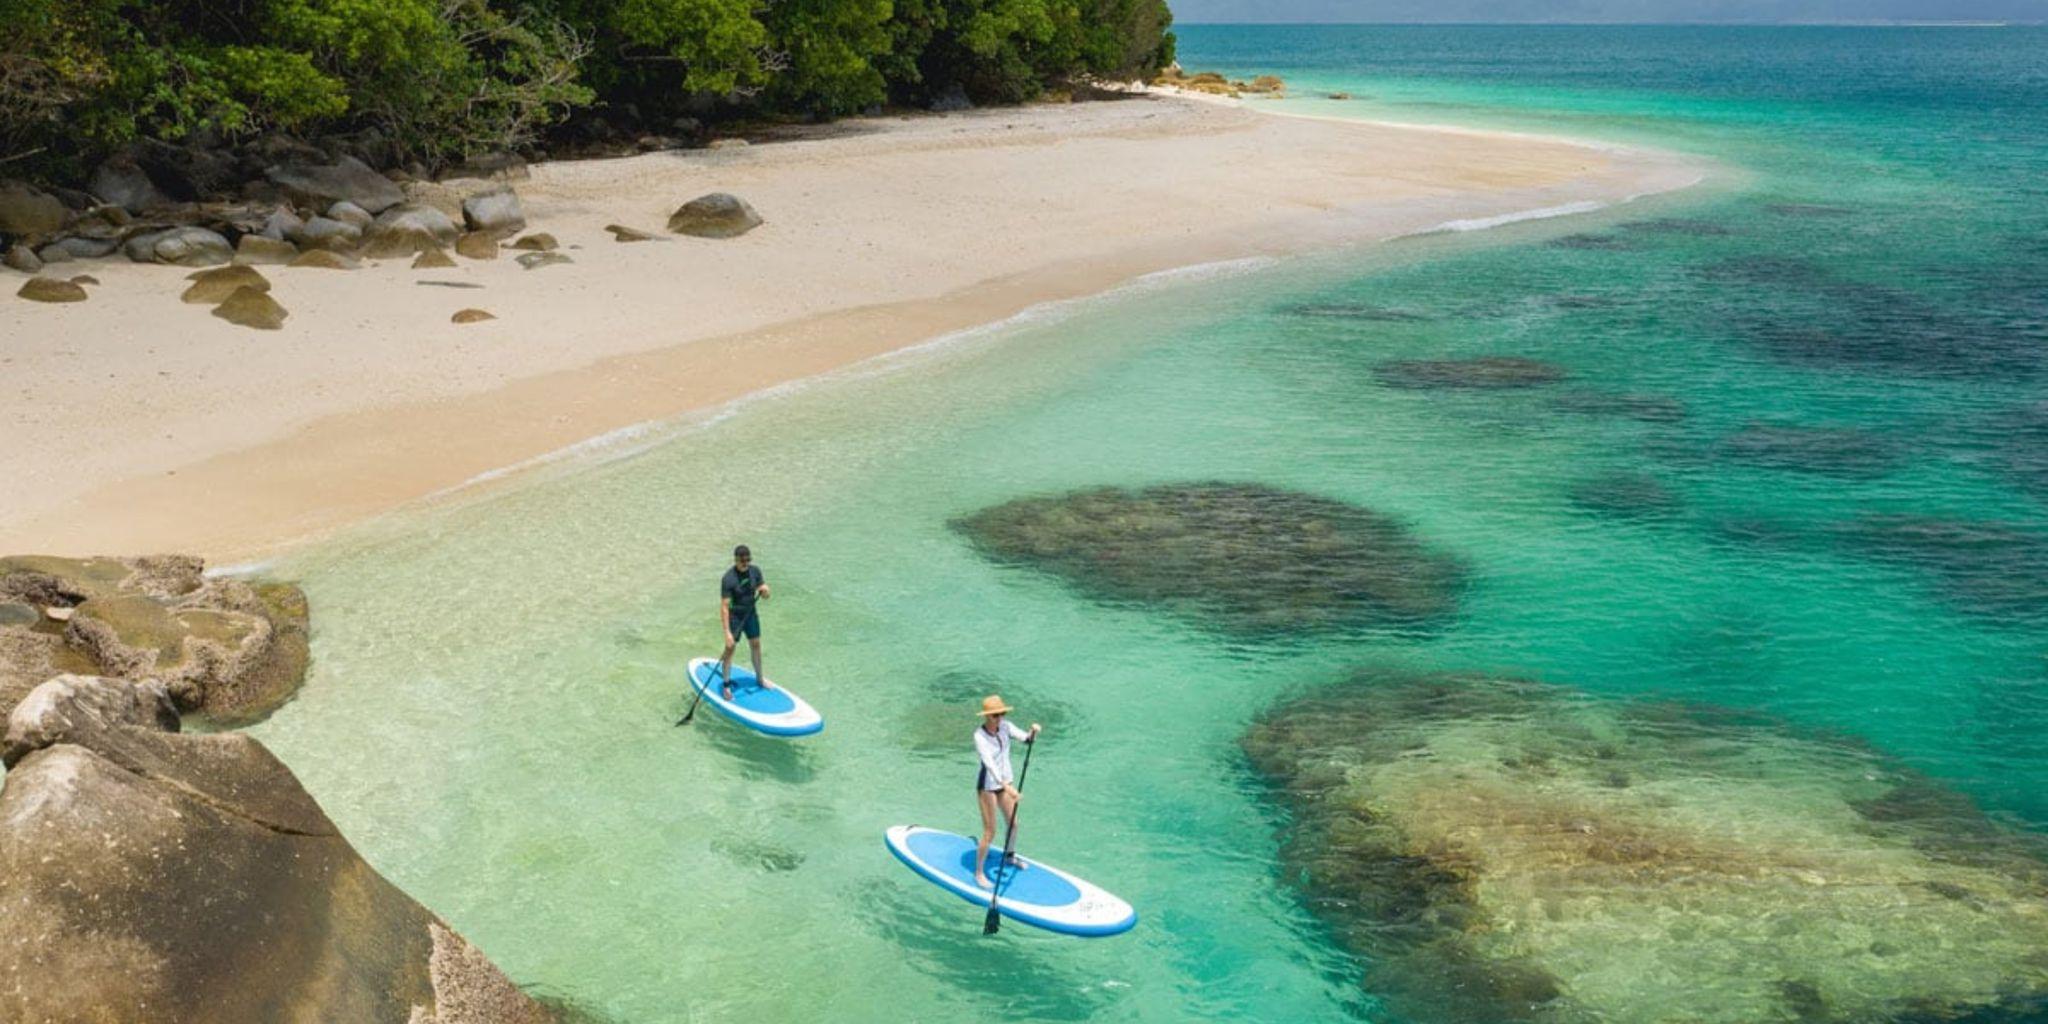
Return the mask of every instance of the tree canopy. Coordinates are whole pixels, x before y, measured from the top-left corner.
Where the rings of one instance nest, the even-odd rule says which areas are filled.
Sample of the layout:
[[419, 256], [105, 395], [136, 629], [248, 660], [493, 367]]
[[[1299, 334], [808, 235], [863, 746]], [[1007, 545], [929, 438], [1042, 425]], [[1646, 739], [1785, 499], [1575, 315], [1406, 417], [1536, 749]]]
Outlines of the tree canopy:
[[592, 108], [648, 121], [685, 116], [838, 116], [885, 103], [922, 105], [959, 92], [977, 102], [1020, 102], [1064, 82], [1146, 77], [1173, 59], [1166, 0], [8, 0], [0, 5], [0, 175], [28, 167], [71, 172], [133, 140], [233, 139], [277, 130], [310, 135], [376, 132], [396, 158], [436, 164], [491, 150], [527, 148], [550, 127]]

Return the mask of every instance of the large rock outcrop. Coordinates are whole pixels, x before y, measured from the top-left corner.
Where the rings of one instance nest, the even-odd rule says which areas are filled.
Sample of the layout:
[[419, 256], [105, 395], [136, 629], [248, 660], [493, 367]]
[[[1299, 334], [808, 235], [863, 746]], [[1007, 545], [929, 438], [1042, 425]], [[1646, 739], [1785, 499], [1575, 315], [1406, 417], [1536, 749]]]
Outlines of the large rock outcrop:
[[428, 910], [386, 881], [360, 857], [283, 764], [246, 734], [177, 734], [168, 691], [156, 683], [64, 675], [41, 684], [8, 720], [4, 787], [0, 787], [0, 1019], [26, 1024], [546, 1024], [552, 1017]]
[[0, 616], [0, 712], [10, 709], [34, 686], [59, 671], [162, 681], [181, 710], [199, 713], [218, 724], [240, 724], [259, 719], [289, 699], [304, 678], [308, 657], [306, 599], [293, 585], [205, 577], [200, 559], [177, 556], [73, 559], [25, 556], [0, 558], [0, 607], [18, 609], [12, 616]]
[[405, 196], [399, 186], [367, 165], [352, 157], [343, 156], [329, 165], [290, 160], [269, 168], [265, 176], [296, 202], [317, 209], [326, 209], [336, 202], [347, 201], [374, 215], [404, 201]]
[[1461, 562], [1424, 544], [1397, 520], [1372, 510], [1311, 494], [1246, 483], [1211, 482], [1161, 485], [1135, 490], [1109, 487], [1014, 501], [968, 515], [953, 524], [998, 562], [1046, 571], [1097, 600], [1163, 608], [1229, 634], [1254, 638], [1302, 630], [1341, 631], [1404, 629], [1434, 626], [1453, 612], [1464, 571]]
[[1367, 988], [1387, 999], [1393, 1017], [1449, 1024], [1486, 1022], [1708, 1024], [2024, 1020], [2048, 998], [2048, 871], [2039, 839], [1999, 824], [1966, 799], [1852, 741], [1806, 735], [1759, 715], [1657, 702], [1597, 699], [1557, 686], [1486, 677], [1369, 672], [1268, 713], [1243, 740], [1252, 761], [1289, 810], [1282, 855], [1309, 904], [1358, 958]]

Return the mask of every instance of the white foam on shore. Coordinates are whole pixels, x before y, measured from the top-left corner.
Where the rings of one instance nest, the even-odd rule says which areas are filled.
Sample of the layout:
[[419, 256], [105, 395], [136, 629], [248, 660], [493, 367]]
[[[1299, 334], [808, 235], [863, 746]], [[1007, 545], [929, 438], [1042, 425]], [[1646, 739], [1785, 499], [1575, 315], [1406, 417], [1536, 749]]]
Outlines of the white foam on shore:
[[1613, 204], [1599, 201], [1580, 201], [1560, 205], [1509, 212], [1489, 217], [1452, 220], [1412, 233], [1409, 237], [1447, 232], [1466, 232], [1484, 230], [1516, 223], [1594, 212]]

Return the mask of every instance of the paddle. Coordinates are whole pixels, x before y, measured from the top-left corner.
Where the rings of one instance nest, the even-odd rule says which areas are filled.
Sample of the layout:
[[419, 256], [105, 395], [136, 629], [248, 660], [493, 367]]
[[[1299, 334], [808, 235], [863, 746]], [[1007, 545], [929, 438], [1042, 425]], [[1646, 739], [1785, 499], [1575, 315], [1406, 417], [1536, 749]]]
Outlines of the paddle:
[[703, 688], [696, 688], [694, 677], [691, 681], [696, 694], [685, 716], [676, 722], [676, 726], [687, 724], [692, 720], [705, 691], [709, 688], [709, 681]]
[[[996, 883], [991, 889], [991, 895], [984, 923], [984, 935], [996, 934], [1000, 927], [998, 900], [1005, 885], [1015, 874], [1010, 862], [1014, 852], [1016, 829], [1016, 815], [1021, 806], [1013, 808], [1007, 827], [1002, 857], [999, 862]], [[1027, 777], [1036, 736], [1026, 741], [1027, 750], [1017, 781], [1016, 788], [1020, 797]]]

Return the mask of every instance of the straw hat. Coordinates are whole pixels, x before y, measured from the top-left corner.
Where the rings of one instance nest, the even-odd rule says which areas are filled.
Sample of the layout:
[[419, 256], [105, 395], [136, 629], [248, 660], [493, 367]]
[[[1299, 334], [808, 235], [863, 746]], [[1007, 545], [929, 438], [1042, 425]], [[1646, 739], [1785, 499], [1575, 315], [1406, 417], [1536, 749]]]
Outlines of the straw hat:
[[991, 694], [982, 701], [980, 715], [984, 717], [1007, 714], [1013, 709], [1005, 703], [1000, 696]]

